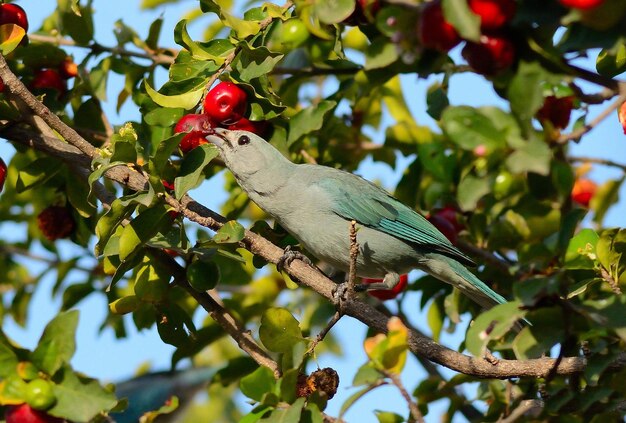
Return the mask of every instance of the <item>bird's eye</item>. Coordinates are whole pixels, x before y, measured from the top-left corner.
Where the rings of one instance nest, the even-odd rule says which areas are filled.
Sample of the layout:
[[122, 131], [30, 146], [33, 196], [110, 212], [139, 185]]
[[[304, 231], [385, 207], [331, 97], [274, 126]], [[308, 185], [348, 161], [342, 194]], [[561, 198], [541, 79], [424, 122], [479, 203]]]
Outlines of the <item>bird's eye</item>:
[[246, 145], [250, 143], [250, 139], [249, 136], [245, 135], [241, 135], [238, 139], [238, 144], [241, 145]]

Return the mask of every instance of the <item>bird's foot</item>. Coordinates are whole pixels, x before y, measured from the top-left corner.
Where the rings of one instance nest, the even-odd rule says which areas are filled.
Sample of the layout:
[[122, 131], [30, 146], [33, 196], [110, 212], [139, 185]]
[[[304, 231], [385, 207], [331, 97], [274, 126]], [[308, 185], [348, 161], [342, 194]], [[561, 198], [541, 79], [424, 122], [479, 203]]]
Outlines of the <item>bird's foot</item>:
[[298, 251], [293, 250], [291, 244], [285, 248], [284, 253], [281, 258], [277, 261], [276, 267], [279, 272], [283, 272], [285, 267], [286, 266], [290, 265], [293, 260], [298, 259], [304, 262], [310, 266], [314, 266], [310, 259]]
[[381, 282], [371, 283], [363, 283], [355, 285], [355, 291], [362, 292], [372, 290], [392, 290], [400, 281], [400, 275], [394, 272], [390, 272], [385, 275]]

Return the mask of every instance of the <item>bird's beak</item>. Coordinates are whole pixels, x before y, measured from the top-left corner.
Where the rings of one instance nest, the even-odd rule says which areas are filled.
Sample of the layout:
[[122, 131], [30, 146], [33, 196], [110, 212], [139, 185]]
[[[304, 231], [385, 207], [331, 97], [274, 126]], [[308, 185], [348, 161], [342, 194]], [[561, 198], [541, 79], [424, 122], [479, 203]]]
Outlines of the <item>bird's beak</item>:
[[214, 128], [213, 130], [213, 134], [206, 136], [206, 140], [217, 146], [218, 148], [222, 148], [225, 144], [228, 144], [228, 141], [226, 137], [228, 130], [227, 130], [223, 128]]

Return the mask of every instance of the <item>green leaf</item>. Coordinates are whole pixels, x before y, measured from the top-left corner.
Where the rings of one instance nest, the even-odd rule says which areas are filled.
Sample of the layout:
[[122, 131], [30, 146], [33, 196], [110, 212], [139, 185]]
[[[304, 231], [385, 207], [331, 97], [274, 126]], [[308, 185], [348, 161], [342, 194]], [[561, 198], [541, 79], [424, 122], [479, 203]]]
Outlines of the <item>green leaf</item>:
[[436, 82], [428, 88], [426, 100], [427, 100], [427, 112], [429, 116], [436, 120], [440, 120], [445, 109], [449, 107], [450, 103], [447, 94], [447, 89], [440, 83]]
[[428, 311], [427, 316], [427, 321], [432, 333], [432, 337], [435, 342], [439, 342], [439, 338], [443, 327], [444, 316], [442, 312], [442, 307], [439, 300], [438, 302], [436, 298], [431, 304]]
[[152, 126], [157, 126], [168, 127], [176, 124], [185, 113], [185, 110], [181, 108], [157, 108], [144, 115], [144, 119], [146, 123]]
[[6, 378], [9, 374], [14, 373], [17, 365], [19, 361], [17, 355], [13, 350], [10, 345], [6, 344], [4, 340], [0, 338], [0, 378]]
[[175, 26], [174, 34], [176, 43], [182, 46], [188, 50], [193, 58], [205, 61], [209, 60], [220, 66], [223, 64], [227, 56], [233, 52], [235, 48], [230, 41], [223, 39], [215, 39], [206, 43], [196, 42], [192, 40], [187, 31], [187, 20], [182, 20]]
[[103, 388], [96, 380], [78, 376], [67, 364], [55, 377], [53, 387], [55, 396], [57, 400], [54, 406], [46, 412], [52, 415], [65, 418], [72, 421], [81, 422], [88, 422], [102, 412], [106, 413], [114, 407], [117, 403], [117, 399], [113, 393]]
[[265, 394], [274, 391], [276, 387], [276, 382], [273, 371], [267, 367], [263, 366], [260, 366], [252, 373], [242, 378], [240, 382], [240, 388], [242, 393], [249, 398], [260, 402]]
[[313, 2], [314, 12], [322, 23], [329, 24], [341, 23], [353, 13], [355, 9], [355, 0], [318, 0]]
[[219, 229], [213, 238], [213, 241], [217, 243], [234, 243], [238, 242], [244, 238], [245, 234], [245, 229], [242, 225], [235, 221], [228, 221]]
[[291, 118], [290, 122], [288, 140], [288, 145], [292, 144], [303, 136], [315, 131], [321, 129], [328, 113], [332, 111], [336, 107], [337, 103], [333, 101], [324, 100], [314, 106], [309, 107], [300, 111]]
[[374, 69], [385, 68], [399, 59], [398, 50], [395, 44], [391, 42], [388, 38], [382, 36], [375, 39], [367, 48], [365, 52], [365, 69], [369, 70]]
[[600, 263], [609, 273], [614, 280], [619, 282], [626, 283], [626, 254], [626, 229], [615, 228], [615, 229], [606, 230], [601, 233], [596, 245], [596, 253]]
[[269, 350], [276, 352], [289, 352], [298, 343], [304, 340], [298, 322], [288, 310], [283, 308], [269, 308], [263, 315], [261, 321], [261, 325], [259, 329], [259, 335], [262, 342]]
[[200, 84], [195, 88], [190, 91], [181, 94], [167, 95], [163, 95], [152, 88], [149, 84], [147, 80], [144, 81], [146, 91], [149, 96], [154, 102], [163, 107], [176, 108], [182, 108], [186, 110], [189, 110], [197, 106], [206, 88], [204, 84]]
[[441, 117], [441, 125], [447, 136], [455, 143], [466, 150], [472, 150], [478, 146], [483, 145], [489, 150], [497, 149], [505, 145], [506, 140], [501, 131], [497, 128], [492, 120], [478, 109], [467, 106], [460, 106], [446, 108]]
[[462, 38], [471, 41], [478, 42], [481, 34], [480, 27], [480, 17], [472, 12], [468, 5], [467, 0], [442, 0], [442, 8], [445, 19], [448, 22], [454, 27]]
[[622, 178], [617, 180], [608, 180], [599, 187], [593, 196], [590, 202], [590, 207], [595, 213], [593, 218], [594, 222], [599, 223], [603, 221], [604, 217], [610, 206], [617, 203], [619, 200], [619, 191], [625, 179]]
[[231, 65], [238, 73], [241, 81], [249, 82], [253, 79], [268, 75], [274, 68], [279, 61], [283, 58], [282, 54], [270, 51], [264, 46], [256, 48], [252, 47], [247, 42], [243, 42], [238, 45], [242, 48]]
[[49, 180], [58, 173], [62, 166], [58, 160], [46, 157], [36, 159], [23, 168], [19, 170], [15, 190], [20, 193], [42, 184]]
[[148, 241], [158, 233], [164, 224], [172, 222], [168, 214], [168, 209], [162, 204], [157, 204], [142, 211], [136, 218], [132, 220], [130, 224], [124, 227], [120, 236], [119, 256], [122, 261], [124, 261], [137, 251]]
[[548, 175], [550, 172], [550, 162], [552, 157], [552, 153], [549, 146], [543, 141], [539, 139], [532, 139], [525, 145], [517, 150], [508, 157], [505, 163], [507, 167], [512, 173], [517, 174], [528, 172], [533, 172], [542, 175]]
[[54, 375], [63, 365], [67, 364], [72, 357], [75, 351], [75, 333], [78, 323], [79, 312], [75, 310], [71, 311], [60, 313], [51, 321], [47, 325], [36, 347], [31, 356], [32, 362], [41, 370], [45, 372], [49, 375]]
[[510, 101], [512, 112], [519, 118], [521, 122], [526, 122], [526, 127], [530, 126], [530, 121], [542, 105], [544, 100], [542, 83], [546, 78], [546, 73], [538, 62], [526, 62], [522, 61], [519, 65], [518, 70], [508, 88], [507, 95]]
[[215, 145], [207, 143], [195, 148], [185, 156], [180, 168], [179, 175], [174, 179], [175, 192], [176, 198], [180, 200], [187, 192], [199, 186], [205, 178], [203, 172], [204, 168], [216, 157], [219, 155], [219, 151]]
[[382, 411], [376, 410], [375, 413], [379, 423], [401, 423], [405, 421], [405, 419], [401, 416], [397, 414], [392, 412]]
[[593, 269], [595, 264], [595, 247], [599, 239], [598, 235], [593, 229], [584, 228], [570, 240], [565, 256], [565, 268], [572, 269]]
[[478, 317], [470, 327], [466, 335], [465, 343], [468, 351], [476, 356], [482, 356], [488, 344], [492, 340], [499, 339], [512, 329], [515, 323], [524, 316], [525, 312], [520, 309], [521, 303], [518, 301], [514, 301], [498, 305], [478, 316]]
[[274, 410], [269, 417], [264, 418], [262, 422], [271, 423], [298, 423], [302, 422], [301, 415], [302, 417], [302, 410], [305, 404], [306, 398], [299, 398], [286, 409], [282, 408]]
[[612, 49], [602, 49], [597, 58], [596, 63], [596, 70], [601, 74], [608, 77], [614, 77], [626, 71], [626, 45], [622, 42]]
[[460, 208], [464, 211], [474, 210], [476, 207], [479, 200], [485, 195], [490, 192], [490, 183], [488, 178], [482, 178], [469, 175], [464, 178], [460, 181], [457, 191], [457, 200]]
[[406, 122], [410, 124], [414, 124], [414, 119], [410, 110], [405, 100], [400, 78], [397, 76], [390, 79], [381, 88], [382, 99], [392, 117], [399, 122]]

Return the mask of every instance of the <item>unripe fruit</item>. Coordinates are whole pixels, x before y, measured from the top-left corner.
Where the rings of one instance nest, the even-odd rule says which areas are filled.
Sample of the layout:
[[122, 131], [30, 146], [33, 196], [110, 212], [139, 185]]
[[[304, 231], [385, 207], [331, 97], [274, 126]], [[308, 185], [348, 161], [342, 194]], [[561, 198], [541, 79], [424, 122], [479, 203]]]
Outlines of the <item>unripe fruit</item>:
[[215, 263], [201, 260], [196, 260], [187, 267], [186, 272], [187, 279], [190, 285], [198, 292], [205, 292], [214, 288], [219, 280], [219, 268]]
[[53, 241], [62, 238], [66, 238], [74, 231], [75, 223], [68, 208], [61, 206], [50, 206], [43, 210], [37, 217], [37, 224], [42, 233], [48, 240]]
[[[408, 275], [404, 274], [400, 276], [400, 280], [397, 285], [393, 288], [389, 290], [368, 290], [367, 293], [372, 296], [384, 301], [395, 298], [407, 287], [408, 281]], [[375, 278], [362, 278], [362, 282], [365, 284], [369, 284], [378, 283], [383, 281], [383, 279]]]
[[589, 203], [595, 194], [597, 190], [597, 184], [589, 179], [582, 178], [576, 180], [573, 187], [571, 194], [571, 200], [585, 207], [589, 207]]
[[549, 96], [544, 99], [544, 103], [541, 108], [537, 113], [537, 117], [541, 122], [548, 121], [556, 128], [562, 129], [567, 127], [570, 120], [571, 113], [573, 106], [574, 96], [559, 97], [553, 96]]
[[260, 136], [264, 135], [268, 128], [268, 123], [265, 121], [251, 121], [245, 118], [241, 118], [240, 120], [233, 124], [228, 126], [227, 129], [232, 130], [242, 130], [246, 131], [251, 132]]
[[516, 4], [514, 0], [469, 0], [468, 4], [472, 11], [481, 18], [481, 29], [486, 30], [492, 30], [501, 28], [511, 20], [515, 14]]
[[17, 406], [8, 406], [5, 412], [5, 417], [6, 423], [60, 423], [65, 421], [59, 418], [51, 416], [41, 411], [35, 410], [25, 403]]
[[515, 48], [512, 42], [508, 38], [496, 35], [481, 35], [479, 43], [474, 43], [468, 42], [462, 51], [462, 55], [467, 61], [470, 67], [478, 73], [489, 76], [494, 75], [510, 67], [513, 63], [515, 59]]
[[221, 82], [210, 90], [205, 98], [203, 105], [204, 111], [211, 119], [222, 124], [232, 124], [242, 118], [247, 106], [247, 96], [244, 90], [243, 90], [235, 84], [230, 82]]
[[0, 158], [0, 191], [1, 193], [6, 179], [7, 171], [7, 166], [5, 162]]
[[574, 8], [583, 10], [587, 10], [595, 8], [599, 6], [604, 3], [604, 0], [558, 0], [562, 5], [569, 8]]
[[44, 410], [49, 409], [56, 401], [56, 399], [51, 382], [41, 379], [34, 379], [26, 385], [25, 397], [26, 401], [33, 409]]
[[23, 28], [25, 32], [28, 32], [28, 21], [26, 13], [23, 8], [15, 4], [9, 3], [4, 4], [0, 4], [0, 25], [5, 24], [14, 24], [19, 26]]
[[452, 25], [445, 20], [440, 0], [436, 0], [424, 4], [419, 18], [417, 30], [420, 41], [424, 47], [446, 52], [460, 43], [461, 39], [456, 30]]
[[306, 26], [301, 19], [293, 18], [282, 23], [281, 44], [288, 50], [294, 49], [304, 43], [309, 38], [310, 34]]
[[39, 69], [35, 74], [34, 78], [30, 84], [31, 88], [36, 89], [52, 89], [57, 90], [60, 94], [64, 93], [67, 89], [66, 83], [59, 73], [53, 69]]

